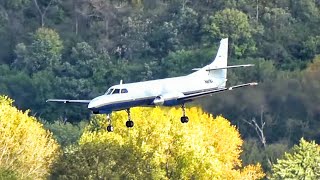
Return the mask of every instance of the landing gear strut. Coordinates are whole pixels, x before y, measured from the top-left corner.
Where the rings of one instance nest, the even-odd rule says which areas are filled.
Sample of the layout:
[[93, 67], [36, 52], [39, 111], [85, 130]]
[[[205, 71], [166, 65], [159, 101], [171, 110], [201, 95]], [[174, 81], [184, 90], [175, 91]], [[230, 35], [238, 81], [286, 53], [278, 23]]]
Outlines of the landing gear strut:
[[128, 128], [132, 128], [134, 126], [134, 122], [131, 120], [131, 116], [130, 109], [127, 109], [126, 111], [128, 115], [128, 121], [126, 121], [126, 125]]
[[109, 132], [113, 132], [114, 129], [112, 125], [112, 121], [110, 115], [111, 114], [107, 114], [107, 120], [109, 124], [107, 127], [107, 131]]
[[190, 120], [189, 119], [185, 114], [186, 114], [185, 109], [185, 104], [183, 104], [181, 108], [182, 108], [183, 116], [181, 117], [181, 121], [182, 123], [186, 123]]

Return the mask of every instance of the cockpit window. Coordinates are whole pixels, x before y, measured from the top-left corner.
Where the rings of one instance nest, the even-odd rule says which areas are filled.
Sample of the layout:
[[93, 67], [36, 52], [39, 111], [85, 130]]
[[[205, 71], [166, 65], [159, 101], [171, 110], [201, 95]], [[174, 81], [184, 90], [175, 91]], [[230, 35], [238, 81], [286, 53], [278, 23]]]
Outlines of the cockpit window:
[[126, 89], [121, 89], [121, 94], [124, 93], [128, 93], [128, 90]]
[[122, 93], [120, 94], [127, 93], [128, 93], [128, 90], [126, 89], [120, 89], [122, 90], [118, 89], [111, 88], [104, 94], [109, 95], [114, 94], [118, 94]]
[[112, 87], [111, 89], [109, 89], [106, 93], [106, 95], [110, 95], [112, 93], [113, 89]]
[[119, 94], [120, 93], [120, 89], [115, 89], [112, 94]]

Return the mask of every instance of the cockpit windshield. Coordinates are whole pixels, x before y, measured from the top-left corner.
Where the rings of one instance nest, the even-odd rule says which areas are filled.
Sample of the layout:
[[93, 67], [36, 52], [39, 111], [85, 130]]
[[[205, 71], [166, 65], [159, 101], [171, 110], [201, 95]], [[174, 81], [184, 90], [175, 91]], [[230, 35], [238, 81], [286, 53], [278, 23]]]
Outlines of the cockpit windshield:
[[121, 94], [128, 93], [128, 90], [126, 89], [117, 89], [111, 88], [104, 94], [108, 95], [115, 94]]
[[110, 89], [104, 94], [109, 95], [112, 93], [113, 89], [112, 87], [111, 89]]

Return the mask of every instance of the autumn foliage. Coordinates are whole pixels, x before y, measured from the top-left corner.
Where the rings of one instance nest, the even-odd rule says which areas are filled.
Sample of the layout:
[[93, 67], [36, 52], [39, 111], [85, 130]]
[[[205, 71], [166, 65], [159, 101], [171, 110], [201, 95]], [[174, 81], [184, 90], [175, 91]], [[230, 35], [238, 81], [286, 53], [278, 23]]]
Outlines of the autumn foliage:
[[79, 141], [79, 146], [68, 148], [56, 170], [56, 175], [62, 179], [78, 178], [80, 174], [82, 178], [94, 179], [104, 177], [139, 179], [259, 179], [265, 176], [259, 164], [243, 167], [239, 158], [241, 151], [241, 146], [243, 142], [235, 126], [232, 126], [229, 121], [220, 116], [214, 118], [210, 115], [205, 113], [198, 108], [193, 108], [187, 109], [187, 114], [190, 119], [189, 123], [183, 124], [180, 122], [181, 110], [173, 108], [168, 109], [154, 108], [134, 108], [132, 111], [132, 118], [135, 123], [134, 128], [128, 129], [125, 125], [127, 118], [126, 112], [121, 112], [113, 113], [113, 124], [116, 129], [112, 134], [106, 131], [107, 124], [106, 117], [101, 115], [95, 116], [91, 119], [91, 123], [82, 136]]
[[8, 179], [6, 178], [15, 179], [44, 179], [49, 175], [51, 166], [58, 156], [59, 152], [59, 147], [55, 140], [52, 138], [52, 134], [43, 129], [41, 124], [35, 118], [28, 115], [28, 111], [24, 112], [20, 111], [12, 106], [12, 100], [4, 96], [0, 96], [0, 179]]

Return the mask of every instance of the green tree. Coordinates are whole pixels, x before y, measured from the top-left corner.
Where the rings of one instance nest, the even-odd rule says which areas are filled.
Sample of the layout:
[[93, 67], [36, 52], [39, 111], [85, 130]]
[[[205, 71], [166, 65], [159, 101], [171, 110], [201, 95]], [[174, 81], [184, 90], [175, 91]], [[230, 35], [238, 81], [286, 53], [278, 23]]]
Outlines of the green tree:
[[86, 121], [81, 121], [80, 123], [76, 124], [72, 124], [68, 122], [63, 123], [62, 121], [55, 121], [52, 123], [45, 123], [44, 126], [46, 129], [51, 130], [49, 131], [53, 133], [53, 136], [62, 147], [65, 147], [74, 144], [78, 141], [82, 134], [87, 123]]
[[61, 60], [61, 55], [63, 47], [62, 41], [60, 39], [59, 34], [55, 31], [51, 29], [45, 28], [40, 28], [32, 35], [32, 41], [30, 45], [25, 45], [21, 43], [16, 46], [16, 50], [17, 58], [14, 64], [17, 68], [26, 70], [30, 74], [43, 70], [52, 70], [58, 66]]
[[57, 86], [59, 89], [60, 93], [67, 97], [72, 98], [92, 98], [104, 92], [106, 87], [100, 84], [109, 84], [111, 78], [107, 77], [107, 74], [113, 67], [110, 61], [110, 57], [105, 53], [100, 53], [96, 52], [92, 46], [85, 42], [76, 43], [75, 47], [72, 47], [70, 57], [63, 62], [59, 67], [59, 69], [57, 72], [58, 79]]
[[191, 50], [186, 50], [182, 49], [175, 52], [170, 52], [169, 54], [164, 60], [163, 67], [164, 65], [167, 77], [171, 77], [185, 75], [191, 73], [193, 68], [202, 67], [206, 65], [211, 62], [214, 58], [214, 54], [216, 53], [216, 48], [210, 48], [212, 47], [208, 48]]
[[230, 49], [231, 53], [239, 57], [246, 55], [255, 51], [256, 50], [255, 43], [252, 39], [253, 35], [255, 32], [254, 28], [250, 24], [248, 17], [246, 14], [239, 10], [233, 9], [225, 9], [218, 12], [213, 16], [211, 16], [211, 23], [207, 26], [207, 30], [210, 32], [210, 36], [215, 39], [219, 39], [228, 37], [230, 40]]
[[241, 158], [244, 165], [259, 163], [261, 163], [261, 164], [263, 168], [266, 172], [270, 172], [272, 167], [269, 163], [275, 163], [278, 158], [282, 157], [285, 152], [289, 149], [288, 146], [288, 142], [282, 141], [281, 141], [274, 143], [267, 144], [266, 147], [263, 147], [262, 143], [257, 140], [258, 139], [252, 138], [246, 138], [246, 139], [243, 145], [243, 151], [241, 155]]
[[18, 180], [17, 173], [11, 170], [9, 170], [5, 168], [0, 168], [0, 179], [9, 180]]
[[278, 159], [277, 163], [273, 165], [271, 179], [320, 179], [320, 146], [313, 141], [309, 142], [302, 138], [299, 143], [299, 145], [295, 145], [289, 153], [285, 153], [284, 157], [282, 159]]
[[22, 7], [28, 5], [28, 2], [29, 4], [31, 0], [13, 0], [11, 1], [3, 1], [3, 6], [8, 9], [17, 10], [20, 8], [24, 8]]

